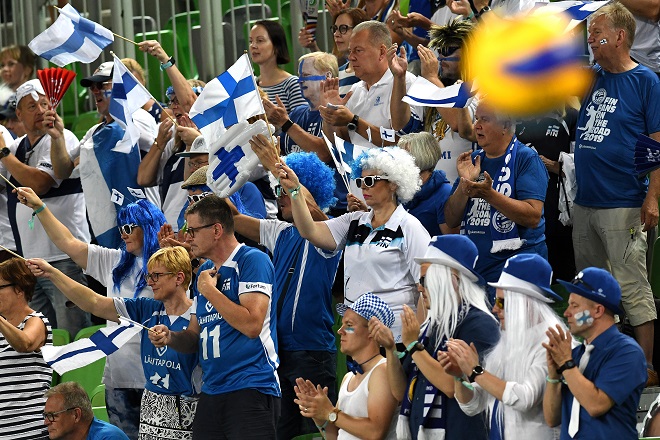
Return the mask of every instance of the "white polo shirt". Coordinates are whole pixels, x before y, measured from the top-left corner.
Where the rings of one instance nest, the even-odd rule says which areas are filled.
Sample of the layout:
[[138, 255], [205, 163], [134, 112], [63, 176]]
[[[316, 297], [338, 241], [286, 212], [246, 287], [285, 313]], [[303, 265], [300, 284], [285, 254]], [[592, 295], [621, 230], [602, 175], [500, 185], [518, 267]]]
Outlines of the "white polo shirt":
[[354, 302], [364, 293], [371, 292], [382, 298], [390, 307], [394, 313], [396, 319], [392, 328], [396, 342], [401, 341], [401, 322], [400, 317], [404, 303], [415, 310], [419, 294], [416, 285], [420, 275], [420, 267], [413, 259], [424, 255], [430, 241], [430, 235], [418, 220], [399, 205], [385, 224], [375, 229], [371, 227], [373, 212], [350, 212], [341, 216], [325, 221], [337, 245], [336, 250], [344, 250], [344, 275], [345, 303], [350, 304]]

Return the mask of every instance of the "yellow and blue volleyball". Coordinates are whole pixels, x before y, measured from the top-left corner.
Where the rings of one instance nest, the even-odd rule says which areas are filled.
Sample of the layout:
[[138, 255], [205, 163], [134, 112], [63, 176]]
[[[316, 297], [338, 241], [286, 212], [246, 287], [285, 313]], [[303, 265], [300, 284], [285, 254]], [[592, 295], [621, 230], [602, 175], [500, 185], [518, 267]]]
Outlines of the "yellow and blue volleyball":
[[572, 96], [583, 96], [592, 81], [591, 70], [586, 66], [583, 45], [573, 34], [565, 32], [569, 18], [558, 15], [532, 15], [501, 18], [494, 14], [487, 14], [475, 29], [467, 45], [464, 66], [468, 79], [475, 84], [480, 95], [486, 95], [492, 106], [502, 112], [517, 116], [526, 116], [543, 113], [564, 106]]

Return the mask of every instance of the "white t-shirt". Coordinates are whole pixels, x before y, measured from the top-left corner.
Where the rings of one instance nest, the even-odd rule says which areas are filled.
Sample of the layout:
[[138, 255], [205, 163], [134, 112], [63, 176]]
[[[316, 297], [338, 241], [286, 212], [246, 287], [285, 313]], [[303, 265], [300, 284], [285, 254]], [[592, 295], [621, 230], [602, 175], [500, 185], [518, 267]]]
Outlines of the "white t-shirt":
[[373, 230], [370, 224], [374, 212], [351, 212], [329, 220], [325, 221], [337, 245], [336, 250], [344, 250], [344, 274], [345, 304], [352, 304], [364, 293], [371, 292], [377, 295], [387, 303], [394, 313], [396, 319], [392, 329], [396, 341], [401, 342], [401, 322], [400, 317], [404, 303], [415, 310], [419, 294], [416, 285], [420, 275], [420, 267], [413, 259], [424, 255], [430, 241], [430, 235], [418, 220], [399, 205], [385, 224]]
[[[134, 298], [135, 286], [142, 267], [142, 257], [136, 257], [136, 261], [131, 271], [121, 284], [118, 292], [113, 289], [112, 271], [121, 258], [121, 251], [116, 249], [110, 249], [95, 245], [89, 245], [86, 273], [93, 277], [107, 288], [107, 297], [114, 298], [118, 297], [127, 298]], [[109, 387], [118, 388], [144, 388], [145, 379], [140, 356], [140, 334], [137, 334], [127, 343], [114, 353], [106, 358], [104, 374], [104, 384]], [[153, 298], [153, 292], [149, 286], [145, 286], [138, 297]], [[116, 322], [108, 321], [107, 326], [116, 326]]]
[[[25, 258], [40, 258], [52, 262], [70, 258], [67, 254], [58, 249], [48, 236], [40, 222], [35, 218], [32, 230], [27, 224], [32, 218], [33, 210], [22, 204], [17, 204], [15, 217], [17, 230], [21, 241], [22, 251]], [[52, 196], [41, 196], [54, 216], [67, 227], [74, 237], [84, 242], [88, 243], [91, 239], [86, 218], [86, 209], [85, 200], [82, 192]], [[47, 173], [55, 182], [49, 191], [60, 187], [64, 180], [55, 178], [50, 155], [51, 139], [50, 135], [45, 135], [27, 152], [25, 163], [30, 166]], [[79, 143], [77, 138], [71, 131], [64, 129], [64, 138], [67, 151], [72, 149]], [[25, 136], [16, 140], [9, 148], [14, 155]], [[77, 173], [73, 173], [71, 178], [78, 178]], [[29, 186], [29, 182], [19, 182], [23, 185]]]
[[[183, 181], [177, 181], [170, 184], [166, 194], [165, 198], [162, 202], [162, 209], [168, 224], [170, 224], [175, 232], [178, 231], [178, 218], [181, 211], [187, 200], [188, 191], [181, 188]], [[164, 169], [167, 162], [175, 153], [175, 146], [173, 138], [168, 141], [161, 156], [158, 171], [158, 186], [162, 183], [164, 173]], [[172, 172], [180, 168], [185, 167], [185, 157], [178, 157], [174, 163], [172, 168]]]
[[656, 73], [660, 73], [660, 21], [652, 21], [648, 19], [642, 18], [635, 16], [636, 29], [634, 42], [630, 52], [633, 58], [642, 64], [648, 67]]
[[[0, 184], [4, 189], [0, 191], [0, 244], [9, 249], [15, 250], [16, 246], [8, 215], [7, 201], [8, 201], [6, 190], [7, 184], [3, 180]], [[10, 146], [15, 142], [9, 131], [4, 126], [0, 125], [0, 134], [3, 138], [6, 146]], [[4, 177], [8, 177], [6, 170], [2, 167]]]

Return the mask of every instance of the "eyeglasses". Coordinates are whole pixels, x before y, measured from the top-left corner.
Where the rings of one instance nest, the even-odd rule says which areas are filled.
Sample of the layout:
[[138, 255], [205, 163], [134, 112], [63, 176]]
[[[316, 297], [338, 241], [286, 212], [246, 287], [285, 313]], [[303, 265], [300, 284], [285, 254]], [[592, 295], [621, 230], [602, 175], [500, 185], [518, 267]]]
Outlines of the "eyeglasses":
[[112, 83], [112, 81], [107, 81], [102, 83], [96, 82], [92, 82], [88, 88], [91, 90], [102, 90], [104, 89], [106, 85], [111, 85]]
[[425, 276], [420, 276], [418, 283], [420, 285], [423, 287], [425, 287]]
[[364, 188], [362, 187], [370, 188], [374, 186], [377, 182], [382, 180], [386, 181], [390, 180], [386, 177], [384, 176], [375, 175], [377, 176], [369, 176], [361, 177], [356, 179], [356, 184], [358, 188]]
[[51, 423], [55, 421], [57, 415], [61, 414], [68, 411], [75, 409], [79, 407], [72, 407], [60, 411], [54, 412], [44, 412], [43, 414], [43, 418]]
[[201, 200], [207, 196], [213, 194], [210, 192], [204, 192], [200, 194], [190, 195], [186, 196], [188, 197], [189, 206]]
[[342, 35], [346, 34], [347, 33], [349, 29], [353, 29], [353, 26], [343, 25], [338, 26], [334, 25], [330, 25], [330, 29], [333, 34], [338, 31]]
[[0, 285], [0, 289], [4, 289], [4, 288], [13, 286], [16, 284], [14, 283], [10, 283], [8, 284]]
[[592, 292], [597, 292], [597, 289], [593, 288], [590, 284], [583, 280], [583, 274], [580, 272], [571, 282], [571, 284], [576, 285], [582, 285]]
[[134, 230], [140, 226], [136, 224], [132, 223], [130, 224], [125, 224], [120, 226], [119, 229], [120, 234], [131, 235]]
[[502, 297], [495, 297], [494, 305], [499, 308], [499, 309], [504, 310], [504, 298]]
[[461, 48], [459, 47], [454, 47], [451, 46], [447, 47], [443, 47], [439, 49], [440, 54], [444, 57], [447, 57], [459, 49]]
[[190, 235], [191, 238], [195, 238], [195, 233], [199, 230], [208, 228], [213, 226], [217, 223], [213, 223], [211, 224], [205, 225], [197, 227], [187, 227], [185, 233]]
[[175, 97], [175, 98], [170, 99], [168, 103], [168, 106], [171, 107], [175, 105], [180, 106], [178, 98]]
[[158, 272], [154, 272], [150, 273], [146, 273], [145, 276], [145, 281], [149, 281], [150, 280], [154, 283], [158, 282], [159, 278], [164, 275], [172, 275], [176, 273], [172, 272], [166, 272], [162, 273]]

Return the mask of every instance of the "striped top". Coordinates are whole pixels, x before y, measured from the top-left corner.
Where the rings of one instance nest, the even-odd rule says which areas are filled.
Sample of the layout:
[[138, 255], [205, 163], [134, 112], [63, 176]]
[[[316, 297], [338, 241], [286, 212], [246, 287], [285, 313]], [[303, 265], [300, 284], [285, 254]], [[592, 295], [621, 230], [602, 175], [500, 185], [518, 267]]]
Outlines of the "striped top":
[[356, 76], [354, 72], [347, 72], [347, 67], [350, 66], [348, 62], [340, 67], [339, 68], [339, 76], [338, 74], [339, 82], [339, 93], [342, 98], [349, 92], [353, 84], [360, 82], [360, 79]]
[[273, 104], [278, 105], [276, 98], [278, 94], [285, 107], [288, 114], [295, 108], [301, 105], [307, 104], [307, 102], [302, 95], [297, 76], [290, 76], [278, 84], [271, 86], [260, 86], [265, 93], [267, 93], [269, 99]]
[[[40, 352], [20, 353], [14, 350], [5, 339], [4, 335], [0, 333], [0, 438], [5, 439], [47, 439], [48, 435], [43, 418], [43, 413], [45, 402], [44, 394], [49, 388], [52, 377], [52, 370], [45, 362]], [[18, 327], [22, 331], [28, 320], [33, 317], [38, 317], [44, 321], [47, 329], [47, 337], [46, 344], [52, 344], [52, 336], [51, 327], [47, 319], [40, 312], [34, 312], [25, 317]]]

